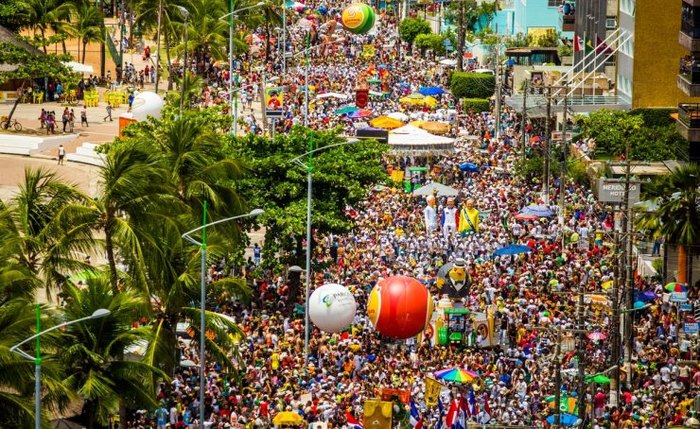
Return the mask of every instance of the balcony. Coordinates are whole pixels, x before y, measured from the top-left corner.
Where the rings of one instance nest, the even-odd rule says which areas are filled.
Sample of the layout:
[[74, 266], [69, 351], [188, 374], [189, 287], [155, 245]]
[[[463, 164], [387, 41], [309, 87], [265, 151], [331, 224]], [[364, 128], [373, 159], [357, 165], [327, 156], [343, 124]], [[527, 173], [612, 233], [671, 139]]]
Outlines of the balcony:
[[683, 20], [681, 23], [681, 29], [679, 35], [679, 44], [687, 50], [691, 52], [700, 52], [700, 25], [697, 26], [691, 23], [695, 21], [692, 16], [687, 20]]
[[700, 142], [700, 104], [679, 104], [678, 113], [677, 128], [680, 134], [682, 135], [691, 142]]
[[562, 31], [565, 31], [570, 32], [575, 31], [575, 15], [562, 15], [561, 18], [561, 23]]
[[677, 85], [679, 89], [689, 96], [694, 97], [700, 97], [700, 63], [691, 58], [685, 59], [686, 58], [680, 60], [679, 73], [677, 79]]

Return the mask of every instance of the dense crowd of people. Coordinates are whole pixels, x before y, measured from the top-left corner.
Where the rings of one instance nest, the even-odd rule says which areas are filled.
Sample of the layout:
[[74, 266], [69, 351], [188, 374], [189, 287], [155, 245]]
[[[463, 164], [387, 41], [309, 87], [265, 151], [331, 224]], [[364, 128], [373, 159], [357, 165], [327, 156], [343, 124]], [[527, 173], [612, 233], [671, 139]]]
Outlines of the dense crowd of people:
[[[207, 361], [205, 416], [199, 416], [199, 374], [196, 368], [180, 368], [171, 383], [159, 386], [159, 409], [139, 413], [130, 427], [267, 428], [280, 411], [295, 411], [308, 423], [323, 422], [329, 427], [352, 427], [354, 419], [361, 420], [365, 400], [380, 396], [383, 387], [408, 391], [425, 428], [444, 427], [469, 422], [487, 425], [542, 427], [553, 425], [555, 391], [560, 388], [567, 415], [578, 416], [578, 406], [585, 410], [584, 426], [595, 428], [657, 428], [695, 423], [693, 401], [700, 393], [700, 369], [692, 360], [697, 358], [697, 339], [682, 332], [683, 323], [693, 319], [693, 313], [671, 301], [659, 278], [634, 276], [635, 293], [644, 294], [644, 306], [631, 313], [634, 328], [631, 354], [614, 363], [610, 340], [612, 326], [610, 285], [619, 264], [612, 236], [619, 223], [612, 208], [598, 203], [589, 188], [568, 182], [563, 186], [565, 207], [542, 216], [521, 216], [522, 208], [547, 203], [539, 182], [526, 181], [514, 173], [519, 154], [520, 122], [513, 112], [503, 111], [497, 130], [494, 113], [461, 112], [448, 94], [439, 96], [435, 108], [401, 106], [397, 100], [425, 85], [445, 86], [450, 70], [426, 59], [409, 59], [398, 47], [395, 27], [388, 16], [380, 16], [378, 31], [372, 35], [347, 37], [341, 42], [323, 45], [324, 37], [316, 37], [310, 56], [309, 82], [305, 81], [304, 61], [291, 59], [283, 76], [279, 60], [264, 73], [240, 59], [241, 103], [247, 108], [260, 95], [259, 84], [274, 75], [284, 89], [284, 120], [278, 123], [280, 133], [307, 119], [310, 126], [321, 129], [342, 125], [348, 135], [362, 119], [334, 114], [346, 101], [342, 98], [318, 97], [329, 92], [352, 98], [358, 80], [377, 77], [376, 97], [366, 107], [376, 115], [392, 111], [403, 111], [411, 118], [450, 121], [450, 135], [456, 138], [455, 152], [447, 156], [387, 157], [387, 169], [407, 171], [410, 166], [426, 166], [426, 171], [413, 179], [416, 187], [438, 182], [458, 190], [455, 199], [437, 195], [434, 217], [426, 218], [428, 201], [401, 189], [377, 187], [356, 207], [347, 209], [356, 226], [348, 235], [315, 236], [314, 264], [325, 267], [314, 274], [314, 284], [340, 283], [353, 292], [359, 308], [351, 328], [341, 333], [329, 334], [312, 327], [308, 361], [305, 365], [303, 311], [288, 302], [293, 286], [283, 274], [260, 269], [259, 251], [245, 271], [254, 285], [253, 303], [247, 305], [232, 299], [220, 299], [216, 310], [234, 317], [245, 334], [234, 362], [240, 370], [238, 376], [222, 371], [220, 363]], [[389, 276], [401, 274], [416, 278], [429, 288], [436, 301], [442, 297], [436, 283], [441, 266], [463, 259], [469, 272], [469, 293], [452, 305], [494, 315], [495, 346], [483, 347], [480, 340], [463, 345], [438, 346], [426, 335], [404, 341], [390, 340], [374, 330], [366, 314], [367, 298], [372, 287]], [[478, 378], [470, 384], [443, 382], [440, 407], [426, 405], [425, 378], [452, 366], [475, 372]], [[228, 71], [212, 62], [202, 70], [210, 77], [201, 103], [215, 102], [228, 83]], [[468, 205], [479, 211], [479, 221], [467, 234], [450, 228], [440, 219]], [[582, 364], [587, 375], [613, 375], [617, 364], [620, 371], [619, 395], [604, 378], [579, 380], [577, 369]], [[526, 244], [532, 251], [520, 255], [494, 256], [494, 251], [508, 244]], [[292, 27], [289, 43], [291, 53], [305, 50], [304, 29]], [[182, 357], [199, 365], [196, 341], [182, 343]], [[598, 336], [574, 334], [574, 347], [565, 348], [560, 336], [581, 328]], [[305, 109], [305, 84], [315, 86], [308, 113]], [[375, 45], [377, 56], [371, 60], [362, 56], [363, 45]], [[559, 187], [556, 178], [549, 201], [559, 201]], [[456, 404], [465, 416], [461, 423], [451, 414]], [[689, 303], [698, 302], [697, 288], [689, 287]], [[477, 171], [461, 171], [464, 161], [478, 165]], [[251, 132], [258, 127], [252, 114], [245, 124]], [[467, 324], [466, 335], [482, 335]], [[583, 308], [578, 307], [580, 293], [586, 297]], [[561, 384], [555, 383], [559, 359]], [[214, 266], [209, 276], [222, 275]]]

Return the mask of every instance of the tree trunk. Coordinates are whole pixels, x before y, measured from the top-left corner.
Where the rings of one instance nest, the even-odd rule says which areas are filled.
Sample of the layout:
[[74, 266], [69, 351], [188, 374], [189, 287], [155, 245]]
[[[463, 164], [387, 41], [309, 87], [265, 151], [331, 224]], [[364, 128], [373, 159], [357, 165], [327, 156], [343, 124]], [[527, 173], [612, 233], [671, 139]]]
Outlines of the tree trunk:
[[65, 41], [65, 39], [61, 41], [62, 46], [62, 50], [64, 55], [67, 54], [67, 49]]
[[172, 90], [173, 83], [172, 76], [172, 67], [170, 53], [170, 36], [168, 32], [166, 30], [165, 35], [165, 41], [166, 57], [168, 68], [168, 84], [167, 89], [168, 91]]
[[685, 246], [678, 244], [677, 249], [678, 264], [677, 281], [679, 283], [687, 283], [688, 259], [688, 254], [687, 250]]
[[[9, 128], [10, 122], [16, 109], [21, 97], [17, 97], [15, 100], [12, 108], [8, 115], [7, 120], [5, 124], [6, 128]], [[22, 93], [24, 92], [24, 88], [26, 84], [26, 81], [23, 81], [21, 86], [20, 88]]]
[[[290, 284], [288, 297], [287, 308], [289, 315], [293, 314], [299, 295], [302, 285], [300, 272], [290, 272], [289, 275]], [[296, 254], [295, 263], [297, 266], [302, 267], [305, 265], [305, 248], [303, 244], [303, 237], [299, 236], [296, 240], [295, 247], [295, 256]]]
[[45, 54], [47, 54], [47, 48], [45, 36], [45, 31], [43, 27], [40, 27], [40, 30], [42, 41], [41, 41], [44, 53]]
[[76, 60], [80, 60], [80, 53], [81, 49], [80, 48], [82, 43], [82, 39], [79, 37], [78, 36], [77, 51], [77, 55]]
[[105, 249], [107, 256], [109, 268], [109, 273], [110, 285], [115, 296], [119, 293], [118, 286], [118, 276], [115, 258], [113, 237], [111, 225], [114, 221], [113, 219], [114, 215], [112, 214], [107, 214], [107, 226], [105, 229]]
[[81, 61], [84, 65], [85, 61], [86, 51], [87, 44], [84, 40], [83, 43], [82, 61]]
[[464, 3], [460, 1], [459, 5], [458, 20], [458, 25], [457, 56], [458, 54], [457, 63], [457, 71], [463, 71], [464, 47], [464, 38], [465, 34], [464, 29]]

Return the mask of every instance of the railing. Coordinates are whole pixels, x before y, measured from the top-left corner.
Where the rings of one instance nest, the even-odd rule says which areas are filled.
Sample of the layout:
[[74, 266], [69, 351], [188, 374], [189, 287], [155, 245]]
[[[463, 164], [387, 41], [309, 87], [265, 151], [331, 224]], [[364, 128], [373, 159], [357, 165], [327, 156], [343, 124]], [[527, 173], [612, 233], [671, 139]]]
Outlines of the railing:
[[679, 104], [678, 113], [678, 119], [689, 128], [700, 128], [700, 104], [696, 103], [687, 103], [683, 104]]
[[694, 39], [699, 38], [700, 38], [700, 26], [697, 26], [694, 24], [685, 20], [681, 20], [681, 32], [682, 32], [690, 37]]
[[121, 66], [122, 62], [122, 59], [120, 54], [114, 43], [113, 38], [108, 35], [107, 34], [105, 38], [106, 40], [106, 44], [110, 53], [110, 54], [114, 61], [117, 66]]
[[680, 59], [679, 74], [687, 81], [692, 84], [700, 84], [700, 62], [693, 60]]

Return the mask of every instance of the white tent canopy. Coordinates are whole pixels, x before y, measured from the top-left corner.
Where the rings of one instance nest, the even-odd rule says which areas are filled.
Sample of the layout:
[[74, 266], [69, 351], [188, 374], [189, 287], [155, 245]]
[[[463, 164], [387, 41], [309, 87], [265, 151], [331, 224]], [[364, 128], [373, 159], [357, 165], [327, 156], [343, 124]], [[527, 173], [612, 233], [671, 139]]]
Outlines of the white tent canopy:
[[433, 135], [426, 131], [412, 125], [407, 125], [396, 129], [389, 133], [388, 138], [388, 142], [393, 152], [399, 154], [412, 155], [446, 154], [454, 152], [455, 139], [446, 137]]
[[73, 61], [68, 61], [70, 62], [64, 62], [62, 63], [73, 71], [79, 73], [94, 73], [94, 70], [92, 66]]

